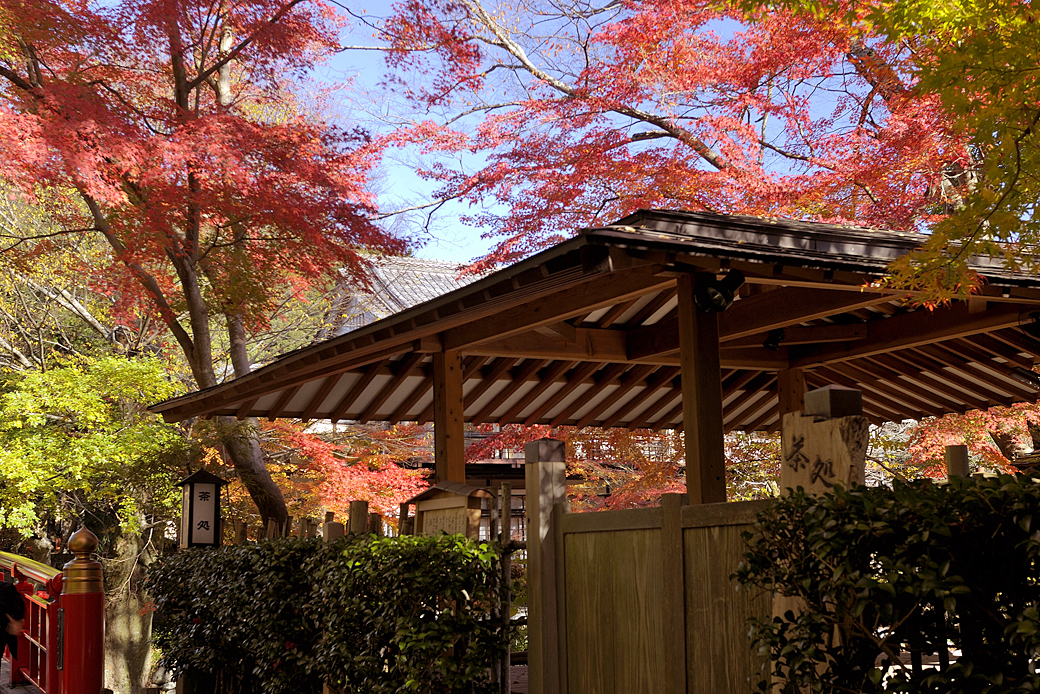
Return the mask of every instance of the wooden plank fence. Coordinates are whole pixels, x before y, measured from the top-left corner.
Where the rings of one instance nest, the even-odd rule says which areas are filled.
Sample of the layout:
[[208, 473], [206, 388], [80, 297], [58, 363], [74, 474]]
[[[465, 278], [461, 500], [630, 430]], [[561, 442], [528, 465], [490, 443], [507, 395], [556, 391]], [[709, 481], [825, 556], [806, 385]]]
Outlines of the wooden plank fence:
[[659, 508], [569, 514], [562, 490], [566, 489], [561, 449], [543, 440], [529, 445], [526, 483], [528, 518], [530, 681], [532, 694], [747, 694], [767, 664], [750, 650], [747, 617], [772, 615], [771, 596], [740, 591], [730, 579], [744, 552], [740, 536], [766, 502], [684, 505], [683, 495], [665, 495]]

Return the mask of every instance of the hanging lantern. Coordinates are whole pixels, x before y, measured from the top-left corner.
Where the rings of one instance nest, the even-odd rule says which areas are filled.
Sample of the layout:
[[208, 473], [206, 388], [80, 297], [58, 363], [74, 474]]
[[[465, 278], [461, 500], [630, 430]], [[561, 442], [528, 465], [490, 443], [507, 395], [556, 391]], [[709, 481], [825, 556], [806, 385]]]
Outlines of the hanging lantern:
[[220, 518], [220, 487], [228, 483], [224, 480], [204, 470], [193, 473], [179, 483], [183, 490], [182, 501], [182, 519], [179, 548], [203, 546], [213, 547], [221, 545]]

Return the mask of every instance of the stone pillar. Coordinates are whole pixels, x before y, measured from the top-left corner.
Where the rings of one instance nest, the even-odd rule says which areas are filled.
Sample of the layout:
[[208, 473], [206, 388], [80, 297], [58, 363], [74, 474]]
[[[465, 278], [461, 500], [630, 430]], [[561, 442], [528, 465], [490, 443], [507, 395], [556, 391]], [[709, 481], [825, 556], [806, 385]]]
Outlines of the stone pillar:
[[801, 487], [811, 493], [825, 493], [838, 483], [846, 488], [854, 484], [864, 484], [865, 460], [869, 431], [869, 422], [862, 416], [861, 393], [853, 389], [829, 386], [805, 394], [805, 413], [792, 412], [785, 414], [782, 421], [782, 461], [779, 485], [782, 491]]

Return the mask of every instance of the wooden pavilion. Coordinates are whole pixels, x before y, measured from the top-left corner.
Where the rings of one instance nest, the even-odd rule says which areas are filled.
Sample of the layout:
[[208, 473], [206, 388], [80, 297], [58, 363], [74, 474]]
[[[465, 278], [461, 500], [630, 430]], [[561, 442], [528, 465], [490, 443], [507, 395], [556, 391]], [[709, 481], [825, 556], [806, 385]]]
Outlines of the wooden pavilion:
[[783, 413], [800, 410], [804, 390], [833, 383], [862, 390], [864, 415], [877, 423], [1037, 400], [1040, 378], [1031, 371], [1040, 354], [1040, 285], [1036, 278], [1007, 275], [998, 259], [978, 258], [972, 266], [988, 279], [977, 296], [931, 310], [914, 304], [912, 295], [879, 284], [888, 263], [916, 247], [917, 235], [850, 227], [697, 213], [642, 211], [604, 227], [585, 230], [573, 238], [443, 296], [335, 338], [292, 352], [247, 376], [152, 406], [169, 421], [211, 415], [254, 417], [434, 423], [437, 479], [464, 483], [463, 423], [684, 428], [690, 502], [725, 501], [723, 432], [778, 430]]

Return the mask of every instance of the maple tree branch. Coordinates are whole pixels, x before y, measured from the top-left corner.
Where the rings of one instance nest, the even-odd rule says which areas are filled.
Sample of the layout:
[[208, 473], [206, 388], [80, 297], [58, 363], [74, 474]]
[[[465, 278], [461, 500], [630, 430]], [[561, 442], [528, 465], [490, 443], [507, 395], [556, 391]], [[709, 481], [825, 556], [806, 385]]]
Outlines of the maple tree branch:
[[[489, 42], [501, 47], [517, 59], [524, 70], [558, 91], [573, 99], [581, 99], [582, 95], [576, 88], [549, 74], [534, 64], [522, 47], [509, 34], [482, 6], [477, 0], [461, 0], [462, 4], [470, 10], [478, 21], [494, 34], [499, 43]], [[706, 161], [719, 170], [730, 168], [731, 164], [727, 160], [690, 132], [672, 123], [666, 118], [632, 107], [621, 105], [614, 105], [608, 109], [612, 112], [654, 125], [689, 146]]]
[[151, 296], [160, 310], [164, 322], [171, 331], [190, 361], [195, 352], [193, 340], [176, 317], [176, 313], [170, 305], [156, 279], [140, 265], [127, 260], [128, 249], [114, 234], [98, 203], [87, 193], [80, 188], [80, 195], [90, 211], [100, 232], [130, 272]]
[[[212, 75], [221, 69], [226, 64], [232, 61], [255, 41], [260, 30], [258, 30], [244, 39], [233, 48], [223, 55], [212, 65], [204, 71], [198, 74], [195, 79], [187, 84], [188, 91], [193, 90], [203, 83]], [[291, 0], [266, 21], [268, 26], [276, 24], [292, 9], [304, 0]]]
[[402, 208], [389, 212], [379, 212], [372, 216], [372, 220], [380, 220], [395, 216], [409, 212], [433, 208], [432, 212], [436, 212], [439, 208], [451, 200], [458, 199], [462, 195], [456, 195], [438, 199], [427, 203]]
[[32, 93], [35, 88], [32, 84], [5, 66], [0, 65], [0, 76], [6, 78], [16, 86], [24, 91]]
[[633, 134], [629, 138], [631, 142], [635, 142], [661, 138], [674, 137], [671, 133], [663, 130], [657, 130], [653, 131], [647, 131]]

